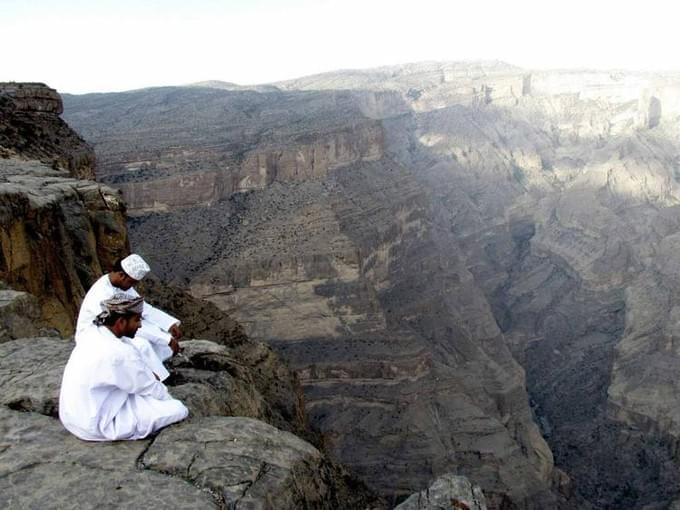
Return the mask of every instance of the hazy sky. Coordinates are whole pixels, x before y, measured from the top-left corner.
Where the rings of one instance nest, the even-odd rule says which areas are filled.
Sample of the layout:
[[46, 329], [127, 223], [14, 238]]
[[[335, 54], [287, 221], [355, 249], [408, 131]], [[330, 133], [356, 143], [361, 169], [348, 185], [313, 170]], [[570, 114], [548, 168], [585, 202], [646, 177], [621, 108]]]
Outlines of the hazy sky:
[[672, 2], [650, 0], [633, 2], [588, 0], [552, 1], [515, 0], [511, 1], [373, 0], [0, 0], [0, 81], [42, 81], [62, 92], [116, 91], [156, 85], [172, 85], [212, 79], [247, 84], [272, 82], [335, 69], [362, 68], [426, 60], [460, 60], [497, 59], [528, 68], [615, 68], [649, 70], [680, 69], [677, 35], [678, 16]]

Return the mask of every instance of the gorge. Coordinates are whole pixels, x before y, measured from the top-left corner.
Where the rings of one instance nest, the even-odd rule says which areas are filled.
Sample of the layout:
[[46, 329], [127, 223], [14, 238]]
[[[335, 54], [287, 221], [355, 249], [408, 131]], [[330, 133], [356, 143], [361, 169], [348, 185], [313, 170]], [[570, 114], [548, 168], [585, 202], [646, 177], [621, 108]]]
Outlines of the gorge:
[[531, 72], [498, 62], [431, 63], [325, 74], [253, 88], [214, 83], [66, 97], [64, 118], [96, 149], [98, 181], [122, 190], [128, 209], [131, 242], [163, 278], [210, 302], [242, 324], [247, 335], [267, 343], [295, 370], [304, 391], [306, 414], [334, 458], [393, 503], [425, 487], [439, 475], [453, 471], [480, 485], [493, 508], [668, 508], [680, 499], [679, 422], [676, 375], [680, 360], [676, 339], [680, 305], [673, 292], [680, 277], [679, 255], [680, 76], [598, 71]]

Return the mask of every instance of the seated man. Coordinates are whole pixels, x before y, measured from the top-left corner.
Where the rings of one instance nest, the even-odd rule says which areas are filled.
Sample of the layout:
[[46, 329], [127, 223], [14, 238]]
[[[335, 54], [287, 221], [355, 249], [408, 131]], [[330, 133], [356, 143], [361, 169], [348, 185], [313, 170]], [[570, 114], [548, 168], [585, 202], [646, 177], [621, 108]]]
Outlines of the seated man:
[[[92, 327], [92, 323], [101, 310], [100, 303], [105, 300], [112, 298], [116, 293], [123, 293], [132, 298], [140, 297], [133, 286], [146, 276], [151, 269], [139, 255], [133, 254], [115, 263], [113, 271], [100, 277], [92, 286], [86, 294], [81, 306], [76, 326], [75, 340], [78, 344], [88, 328]], [[178, 352], [179, 348], [178, 340], [181, 336], [178, 320], [166, 313], [144, 302], [144, 309], [142, 315], [143, 320], [141, 328], [132, 342], [140, 351], [142, 357], [152, 370], [164, 381], [169, 375], [162, 362]]]
[[166, 387], [150, 369], [130, 340], [140, 327], [144, 303], [141, 297], [131, 299], [123, 293], [101, 303], [101, 312], [97, 317], [95, 327], [89, 328], [73, 350], [64, 371], [59, 400], [59, 417], [66, 429], [83, 440], [100, 441], [141, 439], [169, 424], [183, 420], [188, 414], [187, 408], [179, 401], [172, 398]]

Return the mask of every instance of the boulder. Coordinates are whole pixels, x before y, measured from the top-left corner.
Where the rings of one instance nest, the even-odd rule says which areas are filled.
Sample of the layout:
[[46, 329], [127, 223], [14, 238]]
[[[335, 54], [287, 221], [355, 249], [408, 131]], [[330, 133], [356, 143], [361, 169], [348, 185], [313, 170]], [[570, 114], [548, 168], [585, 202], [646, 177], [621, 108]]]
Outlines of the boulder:
[[328, 462], [316, 448], [292, 434], [275, 428], [260, 421], [242, 417], [203, 417], [162, 431], [142, 458], [141, 463], [145, 468], [187, 479], [197, 486], [208, 489], [221, 497], [228, 508], [292, 510], [302, 508], [338, 508], [341, 502], [334, 502], [332, 496], [332, 471]]
[[152, 440], [106, 443], [90, 443], [79, 440], [64, 429], [58, 420], [31, 412], [17, 412], [0, 405], [0, 508], [32, 508], [51, 509], [76, 508], [88, 509], [111, 508], [148, 508], [153, 509], [176, 508], [180, 509], [219, 508], [217, 500], [208, 493], [182, 480], [150, 471], [139, 471], [138, 460]]

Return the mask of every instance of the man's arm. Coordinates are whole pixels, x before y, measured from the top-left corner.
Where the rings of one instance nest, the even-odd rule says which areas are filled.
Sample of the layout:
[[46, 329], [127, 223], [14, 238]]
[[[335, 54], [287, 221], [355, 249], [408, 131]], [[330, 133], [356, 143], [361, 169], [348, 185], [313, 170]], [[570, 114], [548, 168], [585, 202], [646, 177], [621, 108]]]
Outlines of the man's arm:
[[97, 371], [98, 379], [96, 386], [113, 386], [129, 394], [150, 396], [159, 400], [167, 400], [170, 396], [165, 385], [157, 379], [155, 375], [146, 365], [138, 355], [134, 355], [104, 363]]
[[[179, 340], [182, 336], [179, 320], [145, 301], [142, 316], [142, 326], [137, 335], [147, 339], [151, 342], [169, 346], [174, 356], [181, 351], [179, 344]], [[133, 287], [129, 290], [137, 296], [139, 295]]]

